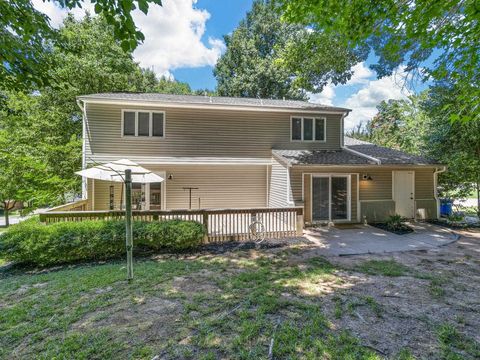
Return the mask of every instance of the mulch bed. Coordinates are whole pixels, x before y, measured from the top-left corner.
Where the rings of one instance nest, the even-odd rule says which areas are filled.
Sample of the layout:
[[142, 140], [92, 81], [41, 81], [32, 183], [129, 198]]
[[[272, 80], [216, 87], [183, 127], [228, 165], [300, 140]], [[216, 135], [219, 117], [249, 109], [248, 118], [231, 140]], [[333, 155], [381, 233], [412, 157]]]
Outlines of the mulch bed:
[[412, 233], [414, 230], [409, 226], [405, 224], [402, 224], [402, 226], [394, 230], [390, 229], [387, 225], [386, 223], [372, 223], [369, 225], [371, 225], [378, 228], [398, 235], [402, 235]]
[[297, 237], [295, 238], [271, 239], [267, 239], [260, 243], [258, 243], [251, 241], [242, 242], [236, 241], [231, 241], [219, 243], [214, 243], [206, 244], [200, 247], [196, 252], [206, 253], [211, 254], [221, 254], [232, 251], [240, 250], [263, 249], [271, 249], [285, 247], [295, 245], [307, 245], [312, 243], [308, 240], [301, 237]]

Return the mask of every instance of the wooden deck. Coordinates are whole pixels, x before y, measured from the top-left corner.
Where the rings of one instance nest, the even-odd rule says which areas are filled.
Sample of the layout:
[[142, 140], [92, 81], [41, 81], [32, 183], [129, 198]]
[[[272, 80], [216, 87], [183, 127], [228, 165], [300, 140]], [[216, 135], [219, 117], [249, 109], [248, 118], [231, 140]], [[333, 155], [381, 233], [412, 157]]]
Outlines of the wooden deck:
[[[248, 241], [250, 237], [250, 224], [254, 221], [259, 221], [264, 225], [266, 238], [278, 238], [302, 236], [303, 232], [303, 207], [289, 207], [287, 208], [261, 208], [239, 209], [214, 209], [192, 210], [171, 210], [167, 211], [151, 210], [142, 210], [132, 211], [133, 219], [143, 221], [164, 221], [174, 219], [191, 220], [204, 224], [208, 234], [205, 240], [209, 242], [240, 241]], [[125, 211], [114, 210], [110, 211], [90, 211], [64, 210], [56, 208], [40, 214], [40, 220], [48, 224], [57, 222], [68, 221], [99, 220], [120, 220], [125, 218]], [[72, 209], [79, 208], [73, 205], [69, 205]]]

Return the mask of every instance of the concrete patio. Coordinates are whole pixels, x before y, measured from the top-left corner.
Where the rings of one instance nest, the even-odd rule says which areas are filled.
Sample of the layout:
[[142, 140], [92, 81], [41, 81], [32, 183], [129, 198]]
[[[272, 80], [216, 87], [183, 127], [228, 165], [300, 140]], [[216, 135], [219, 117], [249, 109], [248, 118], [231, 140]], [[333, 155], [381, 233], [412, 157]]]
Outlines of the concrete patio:
[[325, 226], [306, 229], [304, 236], [313, 243], [318, 246], [319, 253], [327, 255], [337, 255], [342, 256], [358, 254], [398, 252], [398, 251], [427, 250], [450, 244], [458, 239], [459, 235], [448, 229], [430, 224], [426, 223], [411, 223], [410, 226], [415, 230], [411, 234], [397, 235], [372, 226], [364, 225], [342, 225], [329, 227]]

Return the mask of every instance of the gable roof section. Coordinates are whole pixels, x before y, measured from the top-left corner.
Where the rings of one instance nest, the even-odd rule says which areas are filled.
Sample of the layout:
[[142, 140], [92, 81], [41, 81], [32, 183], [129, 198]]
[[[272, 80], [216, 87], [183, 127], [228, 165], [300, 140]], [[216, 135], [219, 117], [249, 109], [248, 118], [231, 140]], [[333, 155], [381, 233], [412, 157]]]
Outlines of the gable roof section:
[[376, 145], [368, 142], [355, 139], [345, 136], [345, 146], [350, 149], [355, 151], [377, 159], [384, 165], [391, 165], [395, 164], [404, 165], [423, 165], [438, 164], [438, 162], [428, 158], [421, 156], [409, 154], [408, 153]]
[[432, 165], [438, 163], [430, 159], [420, 156], [408, 154], [404, 152], [375, 145], [371, 143], [355, 139], [349, 137], [345, 137], [345, 148], [337, 151], [321, 150], [272, 150], [272, 155], [291, 165]]
[[312, 103], [305, 101], [268, 99], [251, 98], [206, 96], [194, 95], [178, 95], [155, 93], [100, 93], [98, 94], [83, 95], [76, 98], [80, 100], [95, 103], [148, 103], [153, 105], [160, 104], [167, 106], [170, 104], [180, 106], [220, 107], [218, 106], [270, 109], [283, 109], [313, 111], [348, 112], [351, 110], [349, 109]]

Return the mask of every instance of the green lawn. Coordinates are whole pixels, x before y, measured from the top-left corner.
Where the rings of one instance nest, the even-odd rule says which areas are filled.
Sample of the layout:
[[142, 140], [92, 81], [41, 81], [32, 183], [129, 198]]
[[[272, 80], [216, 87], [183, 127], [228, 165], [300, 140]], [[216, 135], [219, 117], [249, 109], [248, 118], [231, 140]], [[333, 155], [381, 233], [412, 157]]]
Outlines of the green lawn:
[[[469, 327], [475, 327], [476, 313], [464, 313], [464, 300], [473, 299], [471, 294], [459, 295], [460, 304], [452, 303], [451, 293], [469, 292], [473, 288], [455, 283], [453, 274], [438, 275], [430, 266], [451, 266], [444, 258], [442, 263], [435, 261], [431, 256], [419, 253], [414, 268], [387, 257], [336, 260], [336, 265], [321, 257], [304, 257], [301, 249], [287, 249], [279, 251], [239, 251], [225, 255], [202, 255], [179, 259], [168, 258], [136, 260], [135, 279], [130, 285], [124, 280], [126, 271], [123, 261], [101, 264], [79, 265], [47, 270], [0, 268], [0, 359], [151, 359], [157, 355], [162, 359], [413, 359], [412, 351], [424, 358], [473, 359], [480, 355], [480, 345], [469, 337]], [[405, 323], [421, 329], [405, 347], [405, 340], [385, 333], [382, 329], [394, 326], [393, 334], [405, 328]], [[438, 306], [452, 311], [451, 315], [438, 317]], [[404, 296], [405, 291], [417, 292], [416, 297]], [[471, 270], [477, 271], [478, 264], [470, 261]], [[400, 303], [404, 310], [399, 312]]]
[[324, 282], [340, 285], [343, 281], [336, 276], [334, 267], [324, 260], [312, 261], [302, 267], [286, 265], [282, 259], [257, 258], [252, 260], [247, 257], [234, 259], [220, 256], [215, 258], [204, 257], [188, 260], [147, 260], [135, 263], [135, 281], [131, 285], [124, 282], [125, 270], [123, 263], [73, 267], [51, 272], [35, 274], [6, 274], [0, 282], [0, 357], [8, 358], [9, 354], [15, 354], [20, 358], [142, 358], [149, 359], [158, 354], [163, 358], [215, 359], [220, 358], [259, 359], [268, 357], [271, 340], [273, 338], [272, 357], [277, 358], [289, 358], [299, 356], [312, 359], [322, 356], [339, 359], [349, 358], [376, 359], [375, 353], [345, 331], [334, 330], [315, 299], [318, 294], [318, 284]]

